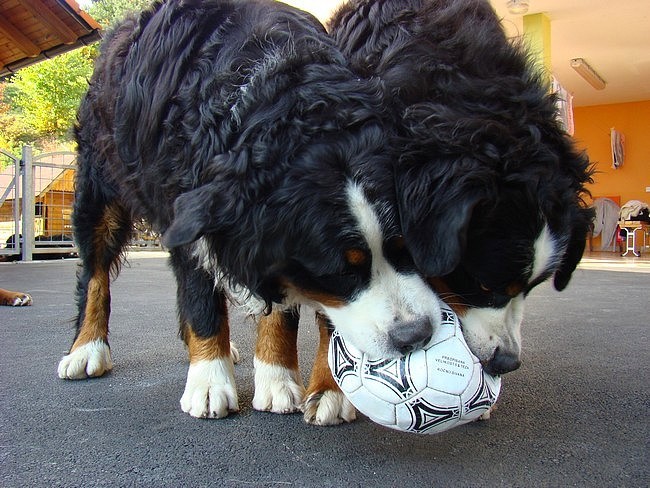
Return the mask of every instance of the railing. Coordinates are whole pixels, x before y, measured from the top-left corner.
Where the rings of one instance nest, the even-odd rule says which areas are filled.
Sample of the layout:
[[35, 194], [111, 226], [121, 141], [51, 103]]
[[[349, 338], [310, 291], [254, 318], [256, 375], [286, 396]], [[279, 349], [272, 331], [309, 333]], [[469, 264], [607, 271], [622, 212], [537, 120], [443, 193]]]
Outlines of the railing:
[[21, 181], [21, 159], [17, 158], [12, 154], [4, 150], [0, 149], [0, 157], [9, 162], [3, 173], [3, 178], [0, 182], [0, 208], [3, 218], [0, 224], [0, 235], [2, 235], [2, 241], [7, 243], [4, 247], [0, 242], [0, 256], [21, 255], [21, 249], [22, 239], [18, 238], [21, 233], [20, 209]]
[[[7, 165], [0, 176], [0, 260], [15, 259], [30, 260], [56, 256], [65, 257], [77, 254], [77, 248], [73, 241], [72, 216], [74, 193], [74, 173], [76, 169], [76, 153], [67, 151], [51, 152], [34, 156], [30, 145], [22, 148], [22, 157], [18, 158], [10, 153], [0, 149], [0, 156]], [[145, 221], [136, 221], [134, 225], [133, 236], [130, 246], [136, 248], [160, 249], [159, 237]]]
[[76, 154], [68, 151], [46, 153], [33, 157], [32, 146], [23, 146], [20, 160], [6, 151], [0, 150], [1, 155], [9, 160], [10, 164], [3, 172], [0, 189], [0, 210], [2, 217], [0, 224], [0, 256], [18, 258], [28, 262], [36, 256], [56, 254], [62, 256], [75, 255], [77, 250], [72, 238], [71, 213], [72, 215], [73, 187], [72, 179], [76, 165]]

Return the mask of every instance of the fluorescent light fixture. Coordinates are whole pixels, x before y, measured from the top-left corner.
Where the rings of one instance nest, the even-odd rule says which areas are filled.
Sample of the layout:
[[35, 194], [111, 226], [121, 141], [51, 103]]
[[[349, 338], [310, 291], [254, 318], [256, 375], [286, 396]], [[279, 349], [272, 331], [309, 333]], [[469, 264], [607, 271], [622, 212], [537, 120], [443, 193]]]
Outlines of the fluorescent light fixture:
[[606, 82], [586, 61], [582, 58], [575, 58], [571, 60], [571, 67], [584, 79], [597, 90], [603, 90], [606, 86]]
[[522, 15], [528, 12], [529, 6], [529, 0], [508, 0], [506, 3], [509, 12], [514, 15]]

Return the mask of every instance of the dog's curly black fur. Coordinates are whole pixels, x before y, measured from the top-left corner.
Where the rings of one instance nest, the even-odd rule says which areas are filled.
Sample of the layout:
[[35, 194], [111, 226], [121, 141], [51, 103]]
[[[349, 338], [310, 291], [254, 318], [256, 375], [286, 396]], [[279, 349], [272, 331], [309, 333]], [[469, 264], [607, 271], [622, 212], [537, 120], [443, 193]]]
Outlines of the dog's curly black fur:
[[[534, 285], [553, 275], [556, 289], [565, 288], [584, 250], [585, 239], [592, 216], [582, 200], [592, 172], [586, 155], [578, 151], [556, 119], [555, 96], [550, 93], [546, 76], [537, 69], [522, 46], [508, 40], [493, 9], [486, 0], [351, 0], [337, 12], [328, 24], [332, 36], [360, 76], [381, 78], [391, 91], [396, 110], [402, 113], [404, 134], [408, 141], [396, 173], [402, 229], [418, 267], [429, 276], [441, 278], [444, 290], [453, 294], [451, 300], [470, 307], [503, 308], [520, 292], [526, 294]], [[544, 269], [533, 276], [537, 242], [546, 226], [549, 230], [553, 248]], [[471, 333], [465, 333], [472, 347], [485, 362], [503, 344], [485, 348], [472, 342]], [[519, 363], [510, 361], [511, 368]]]
[[[77, 133], [81, 163], [77, 181], [76, 230], [80, 247], [87, 248], [89, 228], [80, 225], [86, 212], [100, 211], [103, 205], [87, 206], [86, 195], [104, 204], [115, 200], [128, 206], [129, 214], [142, 216], [164, 233], [163, 242], [171, 248], [186, 244], [209, 232], [223, 236], [211, 243], [228, 280], [244, 286], [267, 301], [278, 300], [274, 284], [266, 282], [276, 270], [268, 269], [269, 263], [290, 263], [293, 258], [325, 253], [322, 259], [305, 264], [317, 275], [336, 274], [342, 265], [335, 243], [354, 240], [354, 235], [340, 235], [353, 227], [345, 207], [345, 181], [363, 178], [382, 189], [367, 188], [379, 198], [395, 198], [382, 187], [391, 180], [387, 164], [373, 164], [388, 158], [383, 141], [387, 134], [380, 119], [379, 86], [353, 79], [342, 56], [327, 41], [315, 20], [301, 11], [273, 8], [273, 16], [269, 16], [269, 1], [237, 6], [237, 2], [187, 2], [165, 5], [124, 23], [107, 37], [88, 94], [81, 105]], [[288, 33], [282, 24], [290, 24], [295, 31]], [[246, 22], [235, 25], [239, 16]]]
[[[379, 80], [359, 79], [320, 23], [307, 13], [270, 0], [187, 0], [156, 3], [151, 9], [118, 25], [105, 39], [88, 91], [79, 109], [76, 135], [79, 148], [74, 227], [82, 263], [78, 281], [79, 311], [75, 344], [59, 366], [60, 377], [71, 378], [99, 375], [112, 366], [108, 352], [109, 270], [116, 270], [134, 218], [144, 218], [163, 235], [163, 243], [171, 249], [171, 261], [178, 283], [178, 304], [182, 335], [189, 347], [191, 364], [182, 408], [195, 416], [221, 416], [236, 407], [227, 342], [228, 330], [224, 284], [243, 289], [265, 302], [309, 303], [336, 315], [332, 322], [372, 348], [376, 355], [394, 354], [411, 345], [403, 332], [392, 336], [393, 329], [404, 330], [418, 343], [429, 338], [440, 313], [434, 293], [425, 285], [403, 247], [390, 245], [399, 235], [392, 164], [394, 124]], [[365, 314], [369, 306], [386, 312]]]

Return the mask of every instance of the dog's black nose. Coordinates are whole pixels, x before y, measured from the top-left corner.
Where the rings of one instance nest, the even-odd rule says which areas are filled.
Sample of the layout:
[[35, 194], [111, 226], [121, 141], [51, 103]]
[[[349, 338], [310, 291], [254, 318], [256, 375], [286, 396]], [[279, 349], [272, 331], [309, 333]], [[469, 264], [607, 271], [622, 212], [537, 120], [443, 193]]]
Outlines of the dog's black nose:
[[484, 366], [484, 371], [491, 375], [501, 375], [515, 370], [520, 367], [521, 363], [519, 356], [510, 352], [501, 351], [500, 348], [497, 348], [492, 358]]
[[431, 322], [428, 318], [422, 318], [396, 324], [392, 330], [388, 334], [396, 350], [403, 355], [407, 354], [424, 346], [428, 343], [432, 336], [433, 332], [433, 326]]

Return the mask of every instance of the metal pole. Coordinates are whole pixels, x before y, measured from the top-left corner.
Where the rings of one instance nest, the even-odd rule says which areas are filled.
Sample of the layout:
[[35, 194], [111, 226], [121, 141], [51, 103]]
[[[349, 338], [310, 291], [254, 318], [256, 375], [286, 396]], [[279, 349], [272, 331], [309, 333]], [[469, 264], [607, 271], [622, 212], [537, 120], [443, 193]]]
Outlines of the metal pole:
[[28, 145], [22, 147], [22, 172], [23, 176], [22, 221], [22, 234], [23, 238], [22, 253], [22, 261], [32, 261], [34, 242], [35, 201], [33, 170], [33, 160], [32, 147]]
[[19, 158], [14, 158], [14, 209], [14, 253], [19, 255], [22, 251], [20, 236], [21, 234], [20, 211], [20, 199], [21, 191], [20, 193], [21, 185], [21, 162]]

